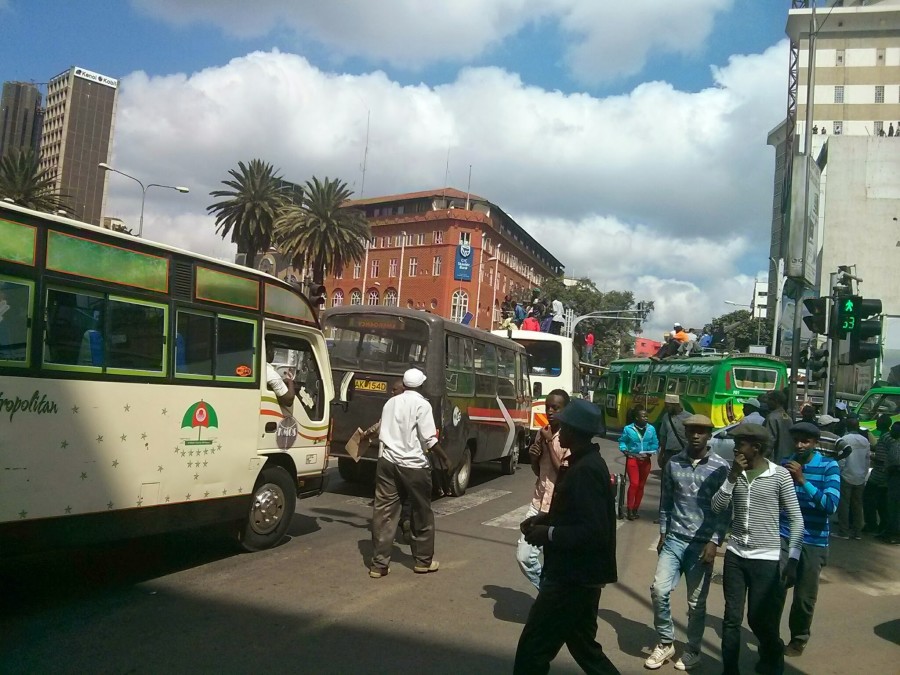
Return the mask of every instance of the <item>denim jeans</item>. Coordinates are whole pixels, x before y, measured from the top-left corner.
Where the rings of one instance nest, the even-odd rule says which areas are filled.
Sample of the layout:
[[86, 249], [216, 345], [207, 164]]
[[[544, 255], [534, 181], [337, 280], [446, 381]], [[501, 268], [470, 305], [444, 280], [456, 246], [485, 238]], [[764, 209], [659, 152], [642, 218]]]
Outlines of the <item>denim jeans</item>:
[[672, 619], [670, 597], [677, 585], [682, 574], [684, 574], [687, 588], [688, 604], [687, 651], [699, 653], [705, 625], [706, 603], [712, 572], [712, 565], [701, 560], [706, 542], [690, 542], [668, 534], [659, 555], [654, 581], [651, 587], [651, 595], [654, 611], [654, 622], [660, 644], [671, 644], [674, 640], [674, 624]]
[[[520, 534], [517, 546], [516, 556], [519, 567], [528, 580], [539, 590], [541, 573], [542, 568], [540, 560], [541, 548], [530, 544], [525, 541], [524, 534]], [[526, 518], [537, 515], [541, 512], [531, 504], [526, 514]]]

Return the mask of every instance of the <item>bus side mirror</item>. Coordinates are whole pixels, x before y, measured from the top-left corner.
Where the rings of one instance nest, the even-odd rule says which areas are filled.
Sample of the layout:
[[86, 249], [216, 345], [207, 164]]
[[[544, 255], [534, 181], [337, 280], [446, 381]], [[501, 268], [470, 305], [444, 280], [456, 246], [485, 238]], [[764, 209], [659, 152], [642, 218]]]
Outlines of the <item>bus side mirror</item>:
[[542, 382], [535, 382], [533, 389], [533, 394], [534, 398], [541, 398], [542, 392]]
[[341, 404], [345, 412], [346, 412], [353, 394], [353, 390], [351, 387], [355, 378], [355, 372], [351, 371], [344, 374], [339, 389], [338, 396], [336, 403]]

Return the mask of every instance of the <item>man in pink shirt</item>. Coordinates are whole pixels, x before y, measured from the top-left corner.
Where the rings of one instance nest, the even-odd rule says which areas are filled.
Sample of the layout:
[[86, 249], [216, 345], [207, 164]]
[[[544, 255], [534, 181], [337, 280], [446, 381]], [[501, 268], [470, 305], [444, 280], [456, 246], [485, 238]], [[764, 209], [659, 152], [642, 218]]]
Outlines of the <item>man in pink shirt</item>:
[[[545, 406], [549, 424], [540, 430], [529, 450], [532, 468], [537, 477], [532, 501], [526, 514], [525, 518], [548, 512], [560, 467], [566, 463], [569, 450], [561, 448], [559, 440], [559, 425], [555, 417], [569, 402], [569, 394], [562, 389], [554, 389], [547, 395]], [[517, 561], [522, 572], [536, 588], [540, 588], [541, 567], [540, 556], [541, 548], [527, 543], [523, 534], [519, 539], [517, 547]]]

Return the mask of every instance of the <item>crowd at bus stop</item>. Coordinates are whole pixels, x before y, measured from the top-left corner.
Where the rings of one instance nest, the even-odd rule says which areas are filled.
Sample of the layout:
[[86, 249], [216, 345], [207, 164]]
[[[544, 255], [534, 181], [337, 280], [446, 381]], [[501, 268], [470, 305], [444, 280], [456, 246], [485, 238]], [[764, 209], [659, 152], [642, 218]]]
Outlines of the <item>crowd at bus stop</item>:
[[[826, 566], [831, 537], [860, 539], [861, 533], [879, 527], [886, 542], [898, 543], [898, 506], [900, 502], [900, 424], [881, 417], [871, 437], [851, 415], [833, 453], [820, 449], [821, 428], [807, 418], [796, 422], [785, 412], [785, 394], [777, 390], [745, 403], [745, 420], [728, 431], [734, 442], [734, 459], [730, 462], [709, 449], [715, 425], [707, 416], [685, 412], [677, 396], [666, 396], [666, 411], [657, 428], [648, 423], [645, 409], [636, 408], [619, 441], [630, 479], [627, 518], [636, 520], [652, 457], [661, 469], [661, 497], [656, 511], [659, 528], [657, 568], [649, 588], [657, 641], [642, 667], [656, 670], [679, 655], [673, 667], [687, 671], [699, 665], [713, 563], [724, 546], [722, 660], [724, 674], [740, 673], [741, 626], [745, 617], [759, 644], [756, 673], [783, 673], [785, 656], [800, 657], [810, 641], [821, 570]], [[536, 483], [516, 549], [518, 567], [538, 592], [517, 645], [514, 673], [546, 673], [564, 643], [585, 673], [618, 673], [596, 638], [598, 608], [605, 585], [617, 582], [615, 483], [594, 439], [602, 426], [602, 412], [593, 404], [556, 389], [546, 396], [547, 426], [537, 434], [528, 452]], [[369, 575], [377, 579], [389, 574], [390, 552], [403, 500], [410, 495], [414, 503], [411, 543], [416, 573], [436, 572], [440, 566], [434, 558], [434, 519], [430, 504], [432, 452], [446, 465], [430, 407], [418, 391], [426, 376], [414, 368], [404, 375], [405, 392], [388, 400], [381, 417], [372, 536], [375, 553]], [[688, 604], [687, 642], [678, 653], [670, 598], [683, 574]], [[789, 638], [786, 644], [780, 634], [782, 611], [789, 601]], [[871, 513], [861, 508], [863, 499], [876, 503]], [[838, 528], [832, 532], [832, 518], [840, 512]]]

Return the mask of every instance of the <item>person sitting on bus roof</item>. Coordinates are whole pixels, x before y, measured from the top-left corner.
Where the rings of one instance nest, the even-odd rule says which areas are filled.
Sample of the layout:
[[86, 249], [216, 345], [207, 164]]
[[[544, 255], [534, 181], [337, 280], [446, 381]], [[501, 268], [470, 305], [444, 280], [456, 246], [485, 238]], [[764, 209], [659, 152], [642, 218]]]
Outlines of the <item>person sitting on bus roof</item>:
[[680, 323], [676, 322], [673, 326], [673, 335], [674, 339], [681, 343], [685, 343], [691, 340], [688, 334], [684, 329]]
[[535, 315], [534, 311], [531, 311], [523, 322], [521, 328], [523, 330], [540, 332], [540, 324]]
[[280, 405], [286, 408], [292, 407], [295, 396], [295, 384], [293, 378], [282, 377], [272, 364], [275, 358], [274, 345], [266, 341], [266, 382], [269, 389], [273, 391]]

